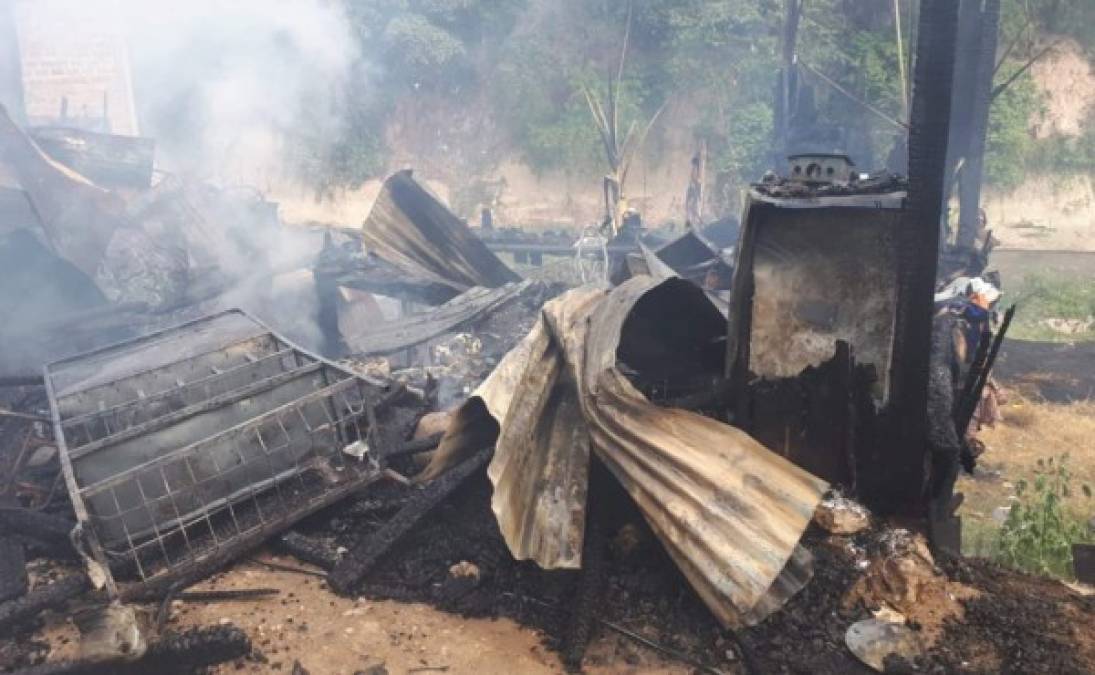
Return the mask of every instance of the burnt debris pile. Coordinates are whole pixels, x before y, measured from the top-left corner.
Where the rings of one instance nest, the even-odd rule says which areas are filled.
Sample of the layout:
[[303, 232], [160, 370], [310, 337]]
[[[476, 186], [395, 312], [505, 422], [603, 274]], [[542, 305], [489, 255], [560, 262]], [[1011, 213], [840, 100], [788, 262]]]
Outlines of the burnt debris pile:
[[[532, 239], [493, 229], [478, 235], [405, 171], [390, 176], [361, 228], [294, 230], [278, 223], [276, 206], [252, 191], [225, 190], [153, 174], [151, 142], [60, 130], [26, 132], [0, 114], [0, 160], [17, 185], [0, 192], [0, 256], [13, 263], [0, 300], [7, 312], [0, 355], [0, 668], [25, 672], [190, 672], [225, 661], [264, 658], [243, 629], [228, 625], [171, 630], [176, 604], [258, 600], [277, 589], [188, 590], [265, 547], [290, 555], [334, 595], [423, 602], [466, 616], [504, 616], [540, 630], [568, 669], [615, 664], [589, 645], [610, 634], [629, 646], [625, 662], [650, 652], [700, 672], [987, 672], [1044, 667], [1059, 673], [1095, 670], [1095, 653], [1077, 635], [1095, 635], [1094, 601], [1056, 584], [957, 557], [956, 472], [976, 462], [977, 442], [969, 430], [1008, 321], [996, 328], [987, 313], [1000, 294], [977, 271], [946, 276], [934, 319], [906, 239], [921, 217], [915, 183], [888, 174], [859, 175], [844, 155], [793, 155], [787, 179], [767, 177], [749, 192], [742, 220], [656, 242], [631, 212], [611, 239], [591, 230], [574, 242], [562, 235]], [[547, 255], [570, 257], [578, 284], [522, 279], [497, 253], [538, 266]], [[40, 629], [67, 612], [80, 632], [79, 651], [53, 654]]]

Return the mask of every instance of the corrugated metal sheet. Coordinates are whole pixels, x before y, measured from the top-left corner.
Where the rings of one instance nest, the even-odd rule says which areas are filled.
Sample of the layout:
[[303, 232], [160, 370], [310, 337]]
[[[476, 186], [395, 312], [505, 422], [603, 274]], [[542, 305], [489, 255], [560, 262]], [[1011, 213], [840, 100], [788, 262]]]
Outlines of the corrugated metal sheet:
[[344, 338], [352, 353], [364, 355], [387, 354], [423, 343], [464, 326], [517, 299], [532, 287], [533, 282], [527, 280], [519, 283], [511, 283], [496, 289], [473, 288], [444, 304], [424, 312], [375, 325], [364, 331]]
[[465, 224], [413, 179], [409, 170], [394, 174], [387, 179], [362, 229], [363, 242], [369, 250], [409, 274], [452, 287], [460, 293], [475, 286], [495, 288], [521, 279], [491, 252], [468, 228]]
[[697, 321], [697, 312], [716, 312], [696, 286], [677, 278], [666, 281], [639, 276], [610, 291], [591, 287], [576, 289], [545, 305], [540, 321], [524, 341], [512, 351], [457, 415], [427, 475], [433, 475], [489, 437], [495, 423], [499, 431], [489, 474], [495, 488], [493, 508], [512, 554], [552, 569], [580, 566], [590, 450], [596, 452], [635, 501], [652, 528], [704, 602], [725, 625], [752, 624], [776, 609], [809, 579], [809, 555], [797, 545], [827, 484], [764, 448], [742, 431], [686, 410], [657, 407], [646, 399], [617, 367], [618, 350], [636, 308], [662, 315], [666, 322]]

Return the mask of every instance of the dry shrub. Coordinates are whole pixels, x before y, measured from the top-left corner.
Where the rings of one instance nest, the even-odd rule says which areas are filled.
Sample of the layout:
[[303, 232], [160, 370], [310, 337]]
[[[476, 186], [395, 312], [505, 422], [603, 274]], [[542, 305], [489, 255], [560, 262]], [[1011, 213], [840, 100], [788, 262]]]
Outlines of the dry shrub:
[[1009, 406], [1006, 410], [1003, 421], [1003, 425], [1024, 429], [1034, 426], [1038, 420], [1039, 412], [1033, 407], [1029, 405], [1021, 405], [1019, 406]]

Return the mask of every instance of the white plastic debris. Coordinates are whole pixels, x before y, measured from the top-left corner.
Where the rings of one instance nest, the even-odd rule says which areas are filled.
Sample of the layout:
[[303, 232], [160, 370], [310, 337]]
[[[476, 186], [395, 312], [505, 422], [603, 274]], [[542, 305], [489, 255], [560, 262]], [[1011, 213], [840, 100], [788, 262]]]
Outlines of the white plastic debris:
[[119, 659], [134, 660], [144, 655], [147, 645], [141, 632], [133, 608], [115, 601], [107, 605], [85, 609], [76, 613], [73, 619], [80, 633], [80, 657], [95, 662], [101, 662]]
[[344, 447], [343, 446], [342, 452], [347, 455], [355, 458], [362, 461], [369, 452], [369, 446], [364, 440], [359, 440]]
[[845, 635], [845, 642], [851, 652], [864, 663], [879, 672], [884, 672], [886, 657], [897, 656], [911, 663], [924, 651], [916, 633], [905, 625], [890, 622], [876, 618], [859, 621], [851, 625]]

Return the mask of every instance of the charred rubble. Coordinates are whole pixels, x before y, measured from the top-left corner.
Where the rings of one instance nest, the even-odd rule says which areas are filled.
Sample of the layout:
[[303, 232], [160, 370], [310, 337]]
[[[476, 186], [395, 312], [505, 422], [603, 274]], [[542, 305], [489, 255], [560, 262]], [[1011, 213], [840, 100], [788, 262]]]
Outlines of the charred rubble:
[[[948, 107], [928, 100], [950, 85], [954, 8], [924, 1], [907, 179], [886, 172], [862, 176], [842, 153], [793, 153], [783, 176], [767, 175], [749, 190], [742, 219], [661, 242], [644, 235], [638, 214], [629, 214], [615, 238], [522, 237], [486, 226], [480, 237], [405, 171], [390, 176], [361, 228], [290, 233], [277, 222], [276, 206], [259, 195], [152, 176], [152, 142], [56, 129], [24, 131], [0, 113], [0, 159], [22, 187], [1, 192], [3, 256], [14, 270], [0, 301], [15, 321], [0, 328], [6, 347], [0, 358], [0, 668], [21, 673], [192, 671], [226, 661], [264, 658], [246, 634], [231, 625], [167, 631], [172, 604], [268, 596], [269, 589], [195, 593], [186, 589], [266, 545], [293, 556], [335, 594], [423, 602], [466, 616], [505, 616], [541, 630], [568, 670], [591, 665], [588, 645], [605, 633], [707, 673], [987, 672], [1042, 667], [1055, 672], [1089, 672], [1094, 664], [1069, 631], [1095, 633], [1094, 601], [1057, 585], [956, 556], [955, 475], [977, 461], [967, 430], [1011, 316], [997, 329], [953, 304], [979, 280], [990, 248], [937, 256]], [[520, 277], [496, 251], [537, 266], [547, 254], [583, 258], [585, 243], [601, 258], [603, 278], [573, 288]], [[81, 616], [81, 658], [60, 661], [32, 639], [44, 619], [63, 610]], [[950, 352], [955, 331], [976, 328], [968, 354]], [[880, 628], [901, 640], [865, 645], [856, 636]]]

